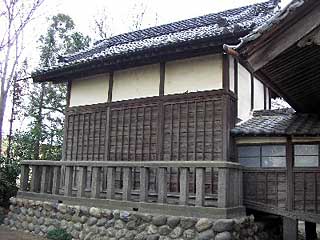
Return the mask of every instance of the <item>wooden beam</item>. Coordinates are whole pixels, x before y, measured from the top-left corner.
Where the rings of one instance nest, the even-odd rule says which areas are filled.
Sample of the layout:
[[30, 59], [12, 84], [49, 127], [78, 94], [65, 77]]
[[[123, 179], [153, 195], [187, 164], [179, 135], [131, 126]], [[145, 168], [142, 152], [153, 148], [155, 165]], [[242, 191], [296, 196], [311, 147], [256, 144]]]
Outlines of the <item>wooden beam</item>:
[[131, 196], [132, 180], [132, 168], [126, 167], [128, 168], [124, 168], [123, 173], [123, 189], [122, 200], [129, 201], [131, 200]]
[[107, 100], [109, 103], [112, 102], [113, 85], [113, 83], [114, 73], [112, 72], [110, 72], [109, 75], [109, 83], [108, 94], [108, 98]]
[[85, 192], [87, 176], [87, 167], [83, 167], [83, 166], [79, 168], [78, 182], [77, 180], [78, 186], [77, 197], [85, 197]]
[[52, 190], [52, 194], [59, 194], [60, 185], [61, 181], [61, 167], [59, 166], [54, 166], [53, 169], [53, 177]]
[[254, 100], [255, 102], [254, 95], [254, 76], [252, 72], [251, 74], [251, 78], [250, 82], [251, 81], [250, 85], [251, 95], [250, 99], [251, 103], [250, 108], [251, 106], [251, 112], [254, 108]]
[[99, 167], [93, 167], [92, 170], [92, 174], [91, 191], [91, 198], [98, 198], [100, 197], [101, 183], [101, 168]]
[[170, 167], [183, 168], [181, 167], [195, 168], [199, 167], [204, 168], [224, 168], [241, 169], [243, 168], [239, 163], [227, 161], [135, 161], [77, 161], [79, 162], [73, 161], [60, 161], [38, 160], [29, 160], [25, 161], [22, 161], [22, 164], [26, 165], [43, 166], [47, 165], [48, 166], [76, 166], [99, 167], [151, 167], [149, 168], [161, 167], [165, 168]]
[[72, 84], [72, 80], [68, 80], [67, 84], [67, 88], [66, 103], [66, 104], [67, 109], [70, 105], [71, 94]]
[[294, 182], [293, 175], [293, 167], [294, 163], [293, 156], [293, 149], [292, 138], [290, 137], [287, 138], [286, 151], [286, 155], [287, 173], [287, 207], [289, 211], [293, 210], [294, 193], [293, 186], [293, 180]]
[[268, 109], [267, 108], [267, 89], [265, 85], [263, 85], [263, 89], [264, 103], [264, 110]]
[[223, 168], [218, 170], [218, 207], [221, 208], [227, 208], [229, 205], [229, 197], [230, 177], [229, 178], [230, 173], [229, 169], [225, 168]]
[[197, 168], [195, 169], [196, 173], [196, 193], [195, 206], [202, 207], [200, 206], [204, 206], [205, 202], [205, 168]]
[[167, 202], [167, 168], [165, 167], [160, 167], [162, 168], [158, 168], [158, 203], [162, 203], [163, 204]]
[[238, 98], [238, 82], [239, 78], [238, 73], [239, 75], [238, 71], [239, 67], [238, 65], [239, 63], [237, 59], [235, 57], [234, 62], [234, 92]]
[[189, 195], [189, 169], [187, 168], [181, 168], [180, 171], [180, 193], [179, 204], [182, 205], [188, 205]]
[[49, 172], [50, 168], [49, 166], [42, 166], [41, 176], [40, 193], [46, 193], [48, 189], [49, 179], [48, 180], [49, 176]]
[[65, 196], [72, 196], [72, 190], [73, 174], [73, 168], [72, 166], [68, 166], [66, 167], [65, 178], [64, 195]]
[[40, 166], [31, 166], [32, 172], [32, 174], [30, 186], [30, 191], [33, 192], [38, 192], [40, 189], [41, 173], [41, 171]]
[[115, 177], [116, 168], [114, 167], [108, 167], [107, 170], [107, 193], [106, 198], [109, 199], [114, 199], [115, 197]]
[[160, 65], [160, 77], [159, 92], [159, 96], [164, 96], [164, 92], [165, 80], [165, 62], [161, 62]]
[[29, 165], [22, 165], [21, 168], [20, 184], [20, 188], [22, 191], [26, 191], [28, 189], [29, 175], [30, 169]]
[[309, 9], [304, 12], [304, 16], [297, 16], [290, 21], [297, 21], [293, 23], [285, 23], [276, 31], [269, 31], [270, 35], [268, 39], [262, 38], [259, 43], [255, 47], [253, 51], [250, 55], [247, 60], [251, 66], [254, 72], [260, 69], [268, 63], [274, 59], [287, 49], [313, 30], [320, 25], [320, 6], [319, 1], [312, 1], [314, 2], [313, 6], [310, 6]]
[[229, 64], [230, 66], [229, 59], [229, 55], [225, 54], [223, 54], [222, 57], [222, 64], [223, 70], [222, 75], [223, 73], [222, 79], [223, 77], [223, 89], [228, 90], [226, 91], [230, 90], [230, 75]]
[[295, 219], [290, 218], [286, 217], [283, 217], [283, 240], [297, 240], [298, 238], [298, 221]]
[[149, 168], [142, 167], [141, 169], [140, 167], [140, 202], [147, 202], [148, 200], [149, 178]]

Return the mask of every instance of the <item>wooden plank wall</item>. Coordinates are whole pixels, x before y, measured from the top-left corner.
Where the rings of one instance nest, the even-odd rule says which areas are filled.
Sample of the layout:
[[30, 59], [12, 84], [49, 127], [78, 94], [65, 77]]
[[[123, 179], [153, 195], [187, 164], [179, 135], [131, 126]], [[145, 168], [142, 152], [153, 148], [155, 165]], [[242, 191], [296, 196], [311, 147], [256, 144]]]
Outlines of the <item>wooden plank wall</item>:
[[[236, 101], [232, 94], [222, 90], [209, 91], [169, 96], [163, 96], [141, 99], [68, 108], [66, 116], [66, 136], [64, 159], [68, 161], [178, 161], [195, 161], [199, 160], [216, 161], [224, 161], [225, 157], [233, 148], [233, 143], [229, 144], [229, 130], [235, 123]], [[216, 193], [217, 175], [213, 169], [206, 169], [206, 193]], [[173, 192], [179, 192], [179, 172], [171, 167], [169, 171], [169, 190]], [[195, 172], [190, 170], [190, 190], [195, 192]], [[139, 188], [139, 173], [133, 170], [133, 188]], [[156, 188], [156, 173], [151, 172], [150, 188]], [[116, 185], [120, 188], [122, 183], [121, 172], [116, 172]], [[90, 177], [86, 185], [90, 186]], [[75, 185], [77, 180], [74, 175]]]
[[287, 205], [287, 178], [285, 170], [265, 170], [261, 169], [256, 171], [245, 171], [243, 174], [244, 198], [244, 201], [256, 204], [261, 204], [279, 208], [285, 209]]
[[315, 169], [311, 170], [300, 170], [296, 169], [298, 170], [294, 170], [293, 177], [294, 180], [293, 185], [293, 209], [298, 211], [302, 211], [310, 213], [319, 214], [320, 210], [319, 211], [320, 205], [320, 170], [316, 171]]

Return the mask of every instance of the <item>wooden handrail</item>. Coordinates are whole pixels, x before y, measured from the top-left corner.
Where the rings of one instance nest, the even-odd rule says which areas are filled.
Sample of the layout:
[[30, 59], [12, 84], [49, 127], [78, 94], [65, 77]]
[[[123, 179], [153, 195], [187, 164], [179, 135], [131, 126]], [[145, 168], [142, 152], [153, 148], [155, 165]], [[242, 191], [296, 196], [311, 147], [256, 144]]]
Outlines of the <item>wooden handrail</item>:
[[[170, 196], [168, 185], [169, 181], [168, 174], [169, 168], [177, 168], [179, 180], [177, 182], [180, 188], [179, 193], [179, 198], [177, 204], [184, 205], [188, 205], [192, 204], [198, 207], [206, 206], [206, 168], [217, 171], [217, 207], [224, 209], [230, 207], [236, 207], [241, 206], [242, 200], [241, 182], [242, 180], [242, 168], [238, 163], [217, 161], [148, 161], [144, 162], [140, 161], [135, 162], [131, 161], [63, 161], [29, 160], [22, 161], [21, 191], [43, 194], [63, 195], [66, 197], [71, 197], [75, 195], [80, 198], [87, 197], [94, 199], [119, 199], [119, 193], [116, 197], [116, 175], [120, 173], [122, 194], [121, 201], [137, 201], [137, 199], [133, 199], [133, 185], [132, 178], [138, 168], [140, 177], [139, 196], [138, 198], [140, 202], [148, 202], [152, 201], [151, 191], [149, 187], [150, 183], [150, 173], [155, 174], [156, 193], [157, 197], [156, 202], [160, 204], [166, 204], [170, 202]], [[86, 192], [86, 186], [89, 170], [91, 175], [90, 190], [90, 196]], [[190, 188], [190, 175], [193, 170], [194, 177], [194, 193]], [[106, 183], [106, 195], [103, 189], [102, 182]], [[104, 181], [101, 176], [106, 173], [107, 177]], [[29, 183], [29, 173], [31, 168], [32, 175]], [[194, 194], [194, 201], [190, 197], [191, 193]], [[211, 198], [207, 201], [213, 201]]]
[[98, 167], [141, 167], [158, 168], [167, 167], [188, 168], [221, 168], [240, 169], [244, 168], [238, 163], [219, 161], [135, 161], [91, 161], [61, 161], [39, 160], [26, 160], [21, 162], [21, 165], [42, 166], [75, 166]]

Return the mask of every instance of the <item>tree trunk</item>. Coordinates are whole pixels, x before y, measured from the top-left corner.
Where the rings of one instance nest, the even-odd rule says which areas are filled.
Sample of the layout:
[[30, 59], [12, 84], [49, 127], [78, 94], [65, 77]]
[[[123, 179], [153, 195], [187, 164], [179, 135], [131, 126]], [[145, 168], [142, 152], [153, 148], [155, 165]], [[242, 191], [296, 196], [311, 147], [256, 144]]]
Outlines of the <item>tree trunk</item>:
[[40, 159], [40, 151], [42, 135], [43, 128], [42, 119], [43, 119], [42, 114], [43, 110], [44, 100], [45, 84], [43, 82], [41, 85], [41, 90], [39, 102], [38, 111], [36, 122], [36, 129], [38, 129], [38, 131], [35, 144], [34, 153], [34, 159], [36, 160]]
[[0, 97], [0, 155], [2, 155], [3, 151], [2, 147], [3, 137], [3, 124], [4, 116], [6, 108], [7, 95], [7, 91], [3, 91]]

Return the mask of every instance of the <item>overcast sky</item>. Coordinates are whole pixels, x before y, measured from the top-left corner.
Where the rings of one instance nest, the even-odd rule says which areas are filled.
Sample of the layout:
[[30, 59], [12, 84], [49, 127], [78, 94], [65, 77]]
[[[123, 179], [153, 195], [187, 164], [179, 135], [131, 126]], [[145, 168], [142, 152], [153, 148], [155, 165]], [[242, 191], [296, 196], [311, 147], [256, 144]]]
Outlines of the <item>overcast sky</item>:
[[154, 16], [158, 15], [158, 24], [162, 24], [198, 16], [215, 12], [223, 11], [223, 10], [251, 4], [258, 2], [263, 2], [260, 0], [195, 0], [191, 1], [185, 0], [46, 0], [54, 2], [53, 9], [58, 12], [69, 14], [74, 20], [79, 29], [90, 32], [90, 23], [99, 10], [106, 8], [108, 12], [114, 20], [114, 28], [116, 33], [120, 33], [126, 31], [127, 27], [130, 23], [127, 21], [133, 7], [142, 3], [143, 5], [147, 6], [147, 14], [143, 25], [155, 25]]

